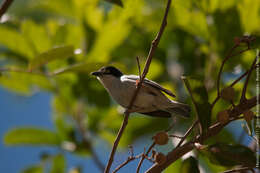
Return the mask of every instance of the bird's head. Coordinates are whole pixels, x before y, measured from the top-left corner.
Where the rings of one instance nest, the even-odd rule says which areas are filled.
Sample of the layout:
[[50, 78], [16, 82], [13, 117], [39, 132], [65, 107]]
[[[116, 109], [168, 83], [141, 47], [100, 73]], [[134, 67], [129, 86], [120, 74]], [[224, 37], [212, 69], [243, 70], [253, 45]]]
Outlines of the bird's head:
[[91, 73], [91, 74], [100, 78], [111, 76], [112, 77], [120, 78], [123, 74], [121, 71], [116, 68], [112, 66], [106, 66], [104, 67], [103, 67], [97, 71]]

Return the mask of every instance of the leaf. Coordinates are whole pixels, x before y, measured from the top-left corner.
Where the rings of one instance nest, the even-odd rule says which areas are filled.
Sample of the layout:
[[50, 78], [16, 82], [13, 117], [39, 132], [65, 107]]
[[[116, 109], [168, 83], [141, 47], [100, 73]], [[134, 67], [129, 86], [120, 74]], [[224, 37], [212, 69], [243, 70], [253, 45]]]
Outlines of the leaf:
[[24, 128], [19, 128], [13, 129], [9, 131], [5, 134], [4, 141], [5, 144], [8, 145], [59, 145], [61, 142], [58, 135], [55, 133], [51, 131], [44, 129], [35, 128], [23, 127]]
[[104, 0], [106, 1], [117, 5], [121, 7], [123, 7], [123, 4], [121, 0]]
[[7, 74], [2, 74], [2, 76], [0, 78], [0, 83], [2, 87], [6, 88], [11, 91], [14, 92], [24, 95], [29, 95], [34, 92], [40, 88], [48, 91], [52, 91], [54, 89], [51, 82], [49, 80], [46, 76], [35, 74], [24, 72], [25, 73], [19, 72], [10, 72]]
[[51, 61], [58, 59], [64, 59], [74, 55], [74, 50], [73, 46], [60, 46], [62, 47], [57, 47], [47, 51], [40, 54], [36, 57], [30, 61], [29, 65], [29, 69], [30, 71], [41, 66], [50, 62]]
[[51, 171], [49, 172], [54, 173], [64, 173], [65, 171], [66, 165], [64, 156], [61, 154], [59, 154], [53, 157]]
[[249, 0], [251, 1], [245, 0], [241, 0], [241, 1], [238, 5], [238, 11], [240, 15], [240, 20], [241, 24], [244, 29], [245, 32], [247, 32], [251, 33], [256, 32], [259, 30], [259, 24], [260, 24], [259, 20], [260, 14], [259, 15], [260, 2], [257, 0]]
[[65, 73], [74, 73], [72, 72], [81, 73], [85, 73], [89, 74], [90, 72], [95, 71], [102, 67], [103, 66], [107, 64], [105, 63], [79, 63], [81, 64], [76, 64], [71, 66], [59, 69], [53, 72], [52, 75], [57, 75]]
[[200, 173], [200, 171], [198, 165], [198, 161], [192, 156], [190, 156], [190, 157], [186, 159], [182, 162], [181, 167], [179, 172], [186, 173], [191, 173], [189, 172], [196, 173]]
[[26, 39], [30, 44], [35, 53], [37, 54], [51, 48], [51, 44], [47, 30], [44, 26], [44, 25], [34, 23], [32, 20], [25, 20], [21, 25], [21, 30], [23, 34]]
[[[0, 29], [0, 44], [6, 47], [12, 51], [19, 55], [21, 55], [29, 59], [31, 59], [34, 55], [32, 50], [31, 47], [26, 39], [17, 31], [10, 27], [1, 26]], [[20, 46], [17, 46], [18, 45]]]
[[40, 165], [33, 165], [35, 166], [31, 166], [22, 171], [22, 173], [43, 173], [44, 171], [43, 167]]
[[228, 167], [237, 165], [250, 166], [255, 166], [256, 160], [256, 158], [254, 152], [247, 147], [237, 144], [233, 145], [222, 143], [217, 143], [207, 147], [202, 153], [206, 154], [212, 163], [217, 164]]
[[208, 94], [203, 82], [202, 81], [202, 80], [197, 77], [187, 77], [183, 76], [182, 78], [188, 91], [189, 92], [196, 110], [197, 115], [200, 123], [200, 132], [201, 134], [207, 131], [208, 127], [210, 126], [211, 120], [211, 105], [208, 100]]

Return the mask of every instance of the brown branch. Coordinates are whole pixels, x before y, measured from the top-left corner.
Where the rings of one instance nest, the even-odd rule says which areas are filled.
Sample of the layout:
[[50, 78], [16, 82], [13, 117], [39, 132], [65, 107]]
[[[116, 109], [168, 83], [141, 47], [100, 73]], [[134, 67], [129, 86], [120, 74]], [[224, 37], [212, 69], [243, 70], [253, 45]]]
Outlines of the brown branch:
[[170, 134], [169, 137], [171, 137], [180, 139], [184, 138], [182, 136], [178, 136], [173, 134]]
[[250, 77], [253, 70], [255, 66], [256, 62], [259, 57], [258, 51], [256, 57], [251, 66], [248, 72], [248, 74], [245, 82], [244, 85], [241, 96], [240, 102], [244, 102], [246, 99], [246, 92]]
[[[240, 76], [227, 87], [232, 87], [236, 84], [246, 76], [247, 76], [247, 75], [249, 72], [249, 70], [247, 71]], [[213, 105], [211, 107], [213, 108], [217, 101], [219, 100], [220, 96], [221, 95], [217, 95], [217, 96], [214, 101], [213, 101], [211, 105]], [[257, 66], [258, 65], [260, 64], [256, 64], [254, 68], [255, 70]], [[250, 49], [245, 49], [248, 50]], [[242, 51], [241, 52], [242, 54]]]
[[181, 145], [183, 142], [192, 131], [195, 126], [196, 128], [196, 126], [199, 122], [200, 121], [196, 120], [187, 131], [183, 137], [182, 137], [180, 141], [176, 147], [176, 148], [181, 146]]
[[222, 172], [223, 173], [229, 173], [238, 172], [245, 171], [249, 170], [254, 173], [255, 172], [252, 167], [244, 167], [240, 168], [237, 168], [229, 170]]
[[136, 57], [138, 68], [139, 79], [141, 79], [141, 70], [139, 58], [138, 56]]
[[[229, 52], [226, 56], [222, 62], [218, 75], [217, 80], [217, 96], [215, 100], [213, 102], [211, 107], [213, 108], [216, 103], [220, 98], [220, 80], [221, 76], [224, 66], [224, 65], [229, 58], [236, 56], [245, 52], [251, 49], [250, 43], [251, 44], [255, 39], [255, 37], [251, 36], [242, 36], [241, 38], [237, 38], [236, 42], [235, 40], [235, 45], [231, 48]], [[240, 44], [241, 43], [245, 43], [247, 44], [247, 48], [238, 52], [239, 53], [233, 53], [233, 52]], [[242, 76], [241, 80], [243, 78]]]
[[[105, 173], [109, 173], [109, 171], [113, 162], [114, 155], [115, 153], [120, 140], [125, 128], [126, 128], [127, 124], [128, 124], [128, 120], [129, 116], [130, 115], [128, 111], [126, 111], [125, 114], [123, 122], [121, 125], [120, 129], [114, 142], [112, 150], [110, 154], [109, 160], [107, 164], [105, 169]], [[135, 93], [137, 93], [136, 91]]]
[[[166, 162], [160, 165], [156, 164], [155, 164], [146, 171], [146, 173], [156, 173], [161, 172], [165, 169], [171, 164], [181, 157], [187, 153], [191, 151], [195, 148], [194, 144], [197, 142], [202, 140], [202, 136], [200, 135], [199, 135], [195, 137], [195, 138], [181, 146], [174, 149], [166, 155], [167, 159]], [[250, 109], [256, 106], [256, 98], [260, 96], [260, 95], [259, 95], [247, 100], [243, 103], [241, 103], [234, 108], [230, 111], [230, 116], [233, 117], [237, 117], [244, 112], [244, 110]], [[212, 125], [205, 134], [204, 136], [203, 134], [203, 140], [205, 140], [219, 133], [222, 129], [224, 127], [231, 122], [233, 121], [231, 120], [224, 124], [222, 124], [218, 122]]]
[[141, 154], [137, 156], [129, 156], [127, 160], [125, 161], [114, 170], [113, 173], [116, 173], [117, 172], [126, 165], [130, 162], [141, 157], [142, 157], [143, 154]]
[[4, 0], [2, 4], [1, 3], [0, 14], [0, 20], [4, 14], [8, 9], [12, 3], [14, 1], [12, 0]]
[[152, 149], [156, 144], [154, 141], [150, 146], [146, 153], [142, 156], [138, 164], [138, 165], [136, 173], [139, 173], [141, 166], [145, 158], [145, 156], [146, 158]]
[[127, 125], [129, 116], [130, 114], [129, 109], [130, 111], [132, 107], [140, 89], [142, 85], [142, 83], [149, 70], [150, 65], [155, 51], [159, 43], [160, 39], [167, 24], [167, 18], [171, 2], [171, 0], [168, 0], [162, 23], [160, 27], [160, 29], [154, 40], [152, 42], [149, 53], [148, 54], [144, 69], [142, 75], [142, 77], [138, 83], [135, 93], [133, 95], [127, 110], [126, 109], [124, 119], [116, 138], [112, 148], [112, 150], [110, 154], [109, 160], [107, 164], [105, 169], [105, 173], [109, 173], [111, 166], [113, 162], [114, 156], [120, 140], [123, 133]]
[[230, 50], [226, 56], [225, 56], [224, 60], [223, 60], [218, 74], [217, 81], [217, 95], [220, 96], [220, 80], [221, 76], [224, 66], [224, 65], [229, 58], [231, 57], [232, 53], [232, 52], [240, 45], [236, 43]]

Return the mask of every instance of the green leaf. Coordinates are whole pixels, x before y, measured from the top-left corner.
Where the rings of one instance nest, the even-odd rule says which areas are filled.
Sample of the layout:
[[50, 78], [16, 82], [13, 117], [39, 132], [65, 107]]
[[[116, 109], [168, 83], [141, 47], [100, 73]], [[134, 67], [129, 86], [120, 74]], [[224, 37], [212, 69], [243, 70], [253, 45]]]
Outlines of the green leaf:
[[34, 92], [40, 88], [46, 90], [51, 91], [54, 89], [51, 82], [49, 80], [46, 76], [35, 74], [30, 73], [26, 72], [22, 73], [23, 72], [10, 72], [7, 74], [2, 74], [2, 76], [0, 78], [0, 83], [2, 87], [4, 87], [13, 92], [17, 92], [17, 93], [25, 95], [29, 95]]
[[212, 163], [228, 167], [238, 165], [250, 166], [255, 166], [256, 160], [256, 158], [254, 152], [247, 147], [237, 144], [233, 145], [222, 143], [217, 143], [207, 147], [206, 149], [202, 150], [202, 154], [203, 152], [209, 158]]
[[210, 126], [211, 120], [211, 105], [208, 100], [208, 94], [203, 82], [201, 78], [196, 77], [187, 77], [183, 76], [182, 78], [188, 91], [189, 92], [196, 110], [197, 115], [200, 123], [200, 130], [201, 134], [207, 131], [208, 127]]
[[14, 52], [19, 55], [21, 55], [29, 59], [31, 59], [34, 55], [34, 54], [31, 47], [28, 42], [24, 37], [24, 36], [19, 33], [18, 31], [13, 29], [14, 28], [4, 26], [0, 26], [0, 44], [4, 46]]
[[41, 52], [45, 51], [51, 48], [51, 44], [49, 36], [47, 32], [48, 31], [44, 26], [44, 25], [34, 23], [32, 20], [25, 20], [21, 25], [21, 29], [24, 36], [28, 42], [31, 46], [35, 53], [37, 54]]
[[107, 64], [105, 63], [79, 63], [81, 64], [76, 64], [71, 66], [60, 69], [57, 70], [52, 73], [52, 75], [57, 75], [65, 73], [74, 73], [72, 72], [79, 73], [85, 73], [89, 74], [90, 72], [95, 71], [102, 67], [103, 66]]
[[248, 32], [250, 33], [257, 32], [259, 29], [260, 20], [259, 22], [260, 13], [259, 15], [260, 2], [257, 0], [249, 0], [251, 1], [245, 0], [241, 0], [241, 1], [238, 5], [238, 9], [240, 16], [240, 20], [241, 24], [244, 29], [245, 32]]
[[179, 172], [186, 173], [191, 173], [189, 172], [196, 173], [200, 173], [200, 171], [198, 165], [198, 161], [192, 156], [190, 156], [190, 157], [186, 159], [183, 161]]
[[66, 164], [64, 156], [61, 154], [59, 154], [55, 156], [54, 155], [51, 169], [51, 171], [49, 172], [54, 173], [61, 173], [65, 172]]
[[51, 61], [58, 59], [64, 59], [74, 55], [74, 50], [73, 46], [60, 46], [47, 51], [40, 54], [36, 57], [30, 61], [29, 66], [29, 70], [32, 70], [50, 62]]
[[58, 135], [55, 133], [51, 131], [45, 129], [33, 128], [23, 127], [25, 128], [21, 128], [13, 129], [11, 130], [6, 133], [4, 139], [4, 143], [7, 145], [59, 145], [61, 142]]
[[123, 4], [121, 0], [104, 0], [106, 1], [117, 5], [123, 7]]
[[35, 166], [31, 166], [22, 171], [24, 173], [43, 173], [44, 171], [43, 167], [40, 165], [33, 165]]

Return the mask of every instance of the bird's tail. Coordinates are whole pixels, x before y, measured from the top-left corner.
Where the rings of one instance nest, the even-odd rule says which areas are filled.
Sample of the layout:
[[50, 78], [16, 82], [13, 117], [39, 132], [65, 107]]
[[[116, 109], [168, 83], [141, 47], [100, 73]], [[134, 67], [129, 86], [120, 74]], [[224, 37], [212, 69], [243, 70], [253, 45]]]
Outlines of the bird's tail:
[[168, 109], [166, 110], [172, 114], [176, 114], [186, 118], [189, 118], [190, 116], [191, 109], [189, 105], [177, 102], [174, 101], [172, 104], [173, 105], [169, 108], [166, 108]]

